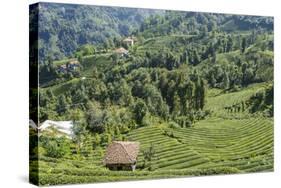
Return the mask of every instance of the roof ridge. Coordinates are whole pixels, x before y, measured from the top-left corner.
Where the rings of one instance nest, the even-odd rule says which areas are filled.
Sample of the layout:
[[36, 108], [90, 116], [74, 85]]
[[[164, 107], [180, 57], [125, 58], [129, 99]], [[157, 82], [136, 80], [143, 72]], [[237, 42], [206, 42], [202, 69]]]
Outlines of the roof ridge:
[[120, 144], [123, 149], [124, 151], [125, 149], [125, 154], [126, 152], [127, 156], [129, 156], [129, 159], [132, 163], [133, 161], [132, 157], [131, 159], [132, 156], [130, 156], [127, 150], [123, 144], [119, 142], [118, 144]]

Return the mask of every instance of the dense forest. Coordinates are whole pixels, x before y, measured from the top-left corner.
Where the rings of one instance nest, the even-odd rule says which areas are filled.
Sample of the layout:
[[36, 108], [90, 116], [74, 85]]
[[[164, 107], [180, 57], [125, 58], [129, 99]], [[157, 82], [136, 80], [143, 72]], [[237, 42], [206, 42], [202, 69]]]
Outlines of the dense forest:
[[73, 55], [76, 50], [82, 45], [87, 44], [92, 44], [96, 46], [96, 48], [103, 48], [105, 45], [112, 46], [114, 42], [122, 37], [130, 35], [134, 30], [138, 29], [139, 24], [143, 22], [145, 18], [153, 14], [157, 13], [161, 14], [162, 11], [139, 9], [132, 9], [113, 7], [104, 7], [80, 5], [60, 4], [56, 4], [40, 3], [39, 23], [43, 23], [39, 27], [39, 55], [41, 64], [48, 61], [58, 60]]
[[[271, 119], [273, 115], [273, 67], [274, 61], [273, 50], [273, 17], [266, 17], [157, 10], [152, 10], [73, 5], [48, 4], [42, 3], [40, 7], [39, 22], [39, 53], [40, 59], [39, 118], [41, 123], [47, 120], [55, 120], [59, 121], [72, 120], [75, 126], [74, 133], [75, 153], [87, 157], [96, 151], [102, 151], [105, 146], [115, 140], [131, 140], [129, 135], [140, 129], [158, 126], [164, 126], [164, 136], [176, 139], [180, 143], [184, 143], [184, 139], [179, 139], [175, 131], [181, 129], [191, 130], [199, 123], [216, 117], [230, 121], [254, 118]], [[46, 135], [41, 137], [41, 150], [46, 156], [59, 158], [68, 156], [72, 147], [70, 143]], [[62, 65], [69, 67], [73, 58], [79, 62], [78, 68], [61, 71]], [[139, 168], [152, 170], [152, 154], [144, 164]], [[129, 37], [134, 40], [134, 45], [129, 45], [122, 40]], [[54, 149], [53, 144], [62, 145], [63, 142], [66, 147]], [[116, 53], [116, 49], [124, 49], [127, 53], [120, 54]], [[48, 143], [48, 138], [53, 141]]]

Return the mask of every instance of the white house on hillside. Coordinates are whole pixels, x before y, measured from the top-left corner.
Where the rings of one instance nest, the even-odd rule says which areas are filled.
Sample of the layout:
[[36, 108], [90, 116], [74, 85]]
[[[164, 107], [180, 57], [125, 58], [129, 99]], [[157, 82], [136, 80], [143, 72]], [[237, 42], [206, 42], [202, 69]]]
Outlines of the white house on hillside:
[[129, 46], [133, 46], [134, 44], [134, 39], [131, 37], [127, 37], [129, 38], [125, 38], [123, 41], [123, 43], [127, 44]]
[[73, 122], [71, 121], [57, 121], [47, 120], [42, 123], [39, 127], [31, 120], [29, 122], [30, 127], [39, 131], [40, 132], [47, 131], [51, 129], [49, 128], [54, 128], [59, 132], [71, 138], [73, 135], [72, 129], [73, 125]]

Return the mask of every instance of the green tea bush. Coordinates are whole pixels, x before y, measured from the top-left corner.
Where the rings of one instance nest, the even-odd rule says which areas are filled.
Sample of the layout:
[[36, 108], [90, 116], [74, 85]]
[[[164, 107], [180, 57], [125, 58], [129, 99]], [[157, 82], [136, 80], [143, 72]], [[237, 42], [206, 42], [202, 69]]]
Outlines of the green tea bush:
[[178, 125], [180, 124], [175, 123], [174, 121], [171, 121], [168, 123], [168, 127], [173, 129], [181, 127]]
[[46, 150], [46, 156], [56, 158], [62, 158], [62, 157], [70, 154], [71, 153], [70, 146], [70, 140], [64, 137], [53, 137], [41, 136], [40, 139], [40, 143], [42, 147]]

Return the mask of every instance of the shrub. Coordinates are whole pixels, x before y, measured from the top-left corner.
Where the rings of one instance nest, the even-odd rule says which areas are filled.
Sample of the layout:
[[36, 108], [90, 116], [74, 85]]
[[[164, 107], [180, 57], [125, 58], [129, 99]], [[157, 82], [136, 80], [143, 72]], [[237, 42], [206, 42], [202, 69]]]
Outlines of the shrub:
[[173, 129], [181, 127], [179, 125], [179, 124], [176, 123], [172, 121], [171, 120], [168, 124], [168, 127]]
[[70, 154], [71, 153], [70, 146], [70, 140], [64, 137], [51, 137], [41, 136], [40, 139], [40, 143], [45, 150], [46, 152], [46, 156], [51, 157], [57, 158], [61, 158], [62, 157]]
[[143, 119], [142, 120], [142, 126], [149, 126], [150, 124], [150, 119], [149, 115], [145, 115]]
[[189, 117], [185, 116], [178, 116], [180, 117], [176, 117], [175, 120], [178, 125], [183, 128], [185, 127], [189, 127], [193, 124], [192, 123]]
[[35, 153], [35, 156], [42, 156], [46, 154], [46, 150], [42, 147], [38, 146], [39, 147], [35, 147], [33, 150], [34, 155]]
[[174, 133], [173, 131], [165, 130], [164, 129], [163, 135], [173, 138], [175, 138]]

